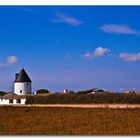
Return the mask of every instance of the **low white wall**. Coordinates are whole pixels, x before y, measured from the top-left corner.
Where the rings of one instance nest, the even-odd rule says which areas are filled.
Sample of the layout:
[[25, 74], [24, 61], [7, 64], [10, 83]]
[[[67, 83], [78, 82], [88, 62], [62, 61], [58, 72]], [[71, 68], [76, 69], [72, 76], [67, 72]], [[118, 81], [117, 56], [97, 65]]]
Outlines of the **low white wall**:
[[17, 104], [16, 101], [16, 99], [13, 99], [13, 104]]
[[9, 104], [9, 100], [4, 99], [0, 99], [0, 104]]
[[21, 99], [21, 104], [25, 104], [26, 100], [27, 99]]
[[17, 103], [17, 99], [13, 99], [13, 103], [9, 103], [9, 99], [0, 99], [0, 104], [4, 104], [2, 105], [6, 104], [4, 105], [11, 104], [9, 105], [16, 104], [25, 104], [26, 100], [27, 99], [20, 99], [21, 101], [21, 103]]

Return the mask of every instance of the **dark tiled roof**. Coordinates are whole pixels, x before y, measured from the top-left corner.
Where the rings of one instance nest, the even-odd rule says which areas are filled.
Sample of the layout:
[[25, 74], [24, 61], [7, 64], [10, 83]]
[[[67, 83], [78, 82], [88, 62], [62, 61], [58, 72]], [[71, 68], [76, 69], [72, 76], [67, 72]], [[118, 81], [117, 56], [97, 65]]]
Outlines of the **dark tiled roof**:
[[26, 99], [27, 96], [34, 96], [32, 95], [17, 95], [13, 93], [9, 93], [5, 95], [0, 97], [0, 99]]
[[0, 97], [3, 99], [9, 99], [14, 97], [15, 96], [17, 95], [13, 93], [9, 93], [3, 96]]
[[9, 99], [26, 99], [27, 96], [25, 95], [17, 95], [15, 96], [14, 96], [11, 98]]
[[30, 78], [24, 69], [22, 68], [20, 72], [18, 72], [20, 73], [15, 75], [17, 75], [15, 81], [13, 82], [32, 82]]

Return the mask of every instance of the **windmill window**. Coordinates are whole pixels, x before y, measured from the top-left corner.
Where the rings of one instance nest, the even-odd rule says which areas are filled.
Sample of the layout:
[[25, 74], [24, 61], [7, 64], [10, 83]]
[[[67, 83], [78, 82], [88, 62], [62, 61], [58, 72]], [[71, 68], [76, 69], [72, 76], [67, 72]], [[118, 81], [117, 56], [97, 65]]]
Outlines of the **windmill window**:
[[22, 93], [22, 90], [20, 90], [20, 93]]

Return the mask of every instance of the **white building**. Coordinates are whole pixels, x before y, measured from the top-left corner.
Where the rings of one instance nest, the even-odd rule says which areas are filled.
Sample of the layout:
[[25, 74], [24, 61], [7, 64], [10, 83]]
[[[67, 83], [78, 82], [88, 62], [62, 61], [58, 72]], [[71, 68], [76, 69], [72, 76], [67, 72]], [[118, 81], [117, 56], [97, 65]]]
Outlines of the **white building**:
[[24, 69], [22, 68], [19, 73], [17, 73], [15, 74], [14, 89], [14, 93], [8, 93], [5, 95], [0, 97], [0, 104], [4, 104], [2, 105], [7, 104], [5, 105], [12, 104], [25, 104], [26, 100], [27, 95], [28, 96], [31, 96], [32, 94], [32, 82], [30, 78]]
[[13, 93], [9, 93], [5, 95], [0, 97], [0, 104], [4, 104], [2, 105], [6, 104], [4, 105], [8, 104], [6, 105], [11, 104], [25, 104], [26, 100], [26, 96], [25, 95], [21, 95], [19, 96]]
[[66, 89], [64, 89], [64, 93], [68, 93], [68, 90]]

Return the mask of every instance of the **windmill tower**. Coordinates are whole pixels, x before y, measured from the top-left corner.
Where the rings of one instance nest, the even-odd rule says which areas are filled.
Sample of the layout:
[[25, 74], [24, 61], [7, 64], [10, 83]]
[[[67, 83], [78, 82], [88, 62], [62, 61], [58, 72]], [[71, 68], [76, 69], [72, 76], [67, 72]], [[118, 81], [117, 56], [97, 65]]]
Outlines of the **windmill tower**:
[[18, 74], [17, 72], [15, 75], [14, 88], [14, 92], [15, 94], [20, 95], [32, 94], [32, 82], [30, 78], [24, 69], [23, 67]]

